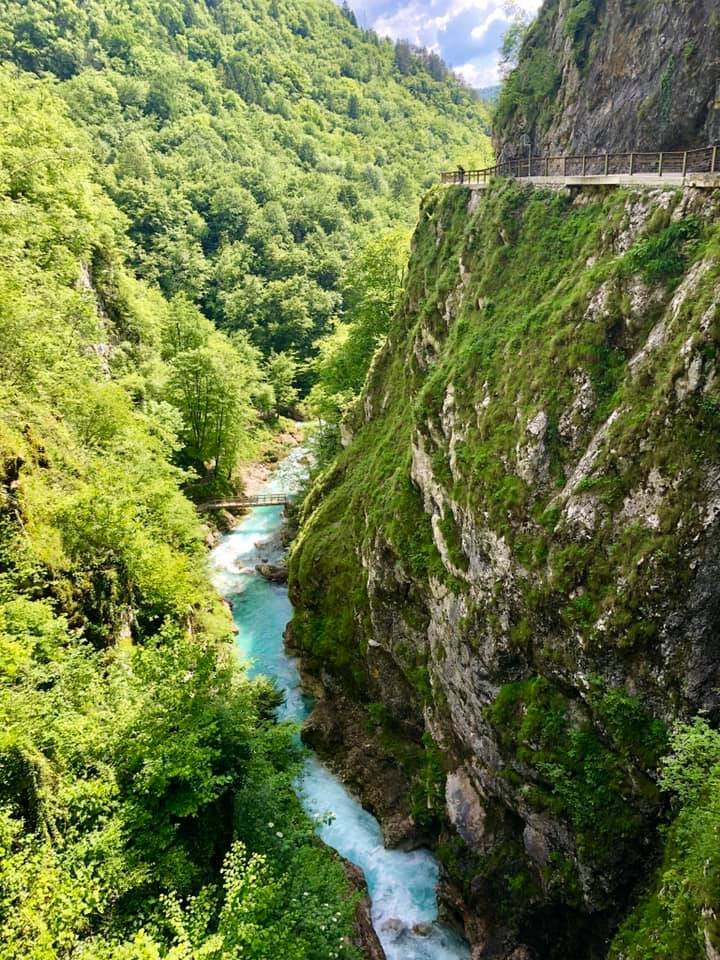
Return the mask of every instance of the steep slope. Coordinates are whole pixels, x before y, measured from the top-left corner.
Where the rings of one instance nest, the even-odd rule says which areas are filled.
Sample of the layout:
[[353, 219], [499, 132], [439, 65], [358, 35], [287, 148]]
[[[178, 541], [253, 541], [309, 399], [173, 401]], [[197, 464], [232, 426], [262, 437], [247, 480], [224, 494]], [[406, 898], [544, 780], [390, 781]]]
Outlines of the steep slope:
[[11, 0], [0, 8], [0, 57], [36, 74], [54, 74], [74, 119], [89, 130], [110, 194], [129, 218], [133, 264], [143, 277], [158, 282], [166, 294], [186, 293], [219, 327], [246, 330], [262, 351], [293, 351], [302, 360], [312, 352], [314, 342], [343, 310], [343, 270], [354, 249], [389, 226], [414, 223], [419, 195], [447, 164], [479, 162], [489, 147], [484, 108], [433, 58], [425, 60], [357, 28], [331, 0], [262, 0], [102, 2]]
[[720, 45], [720, 13], [714, 0], [691, 0], [681, 3], [614, 0], [546, 0], [521, 47], [518, 64], [501, 91], [495, 124], [495, 136], [499, 150], [505, 149], [507, 156], [523, 155], [528, 149], [522, 146], [523, 133], [530, 136], [537, 153], [583, 154], [588, 152], [657, 151], [706, 146], [720, 138], [720, 64], [716, 56]]
[[[233, 345], [186, 303], [169, 304], [158, 290], [136, 279], [126, 260], [125, 220], [98, 184], [86, 136], [67, 119], [63, 102], [43, 83], [0, 67], [0, 957], [9, 960], [151, 960], [162, 956], [231, 958], [244, 948], [254, 956], [357, 957], [348, 940], [354, 907], [341, 868], [317, 841], [291, 786], [302, 763], [289, 730], [274, 723], [278, 695], [268, 682], [249, 682], [234, 656], [230, 620], [209, 582], [203, 531], [182, 487], [188, 476], [174, 464], [187, 425], [169, 390], [176, 360], [189, 379], [211, 381], [206, 355], [234, 354]], [[211, 420], [219, 402], [244, 430], [243, 412], [230, 390], [204, 407]], [[250, 389], [251, 362], [239, 354], [233, 367], [239, 389]]]
[[[349, 444], [312, 490], [290, 567], [297, 610], [291, 634], [321, 697], [306, 735], [329, 754], [385, 822], [387, 837], [400, 844], [434, 836], [448, 870], [447, 904], [462, 912], [478, 958], [605, 957], [608, 938], [654, 859], [664, 802], [656, 782], [658, 761], [667, 748], [667, 724], [702, 710], [717, 720], [720, 649], [719, 541], [720, 391], [717, 370], [720, 231], [717, 195], [690, 191], [550, 192], [498, 181], [483, 195], [456, 188], [428, 196], [416, 231], [404, 302], [348, 428]], [[706, 890], [687, 895], [678, 941], [702, 958]]]

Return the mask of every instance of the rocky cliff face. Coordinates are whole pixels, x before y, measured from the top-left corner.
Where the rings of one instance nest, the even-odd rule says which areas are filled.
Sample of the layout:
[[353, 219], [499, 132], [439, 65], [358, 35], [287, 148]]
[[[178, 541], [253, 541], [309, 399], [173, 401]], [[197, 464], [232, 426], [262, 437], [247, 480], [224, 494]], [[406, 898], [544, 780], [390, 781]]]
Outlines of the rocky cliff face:
[[291, 589], [297, 610], [291, 633], [320, 700], [307, 732], [385, 822], [389, 841], [409, 845], [431, 837], [448, 869], [443, 895], [447, 909], [464, 925], [479, 958], [605, 957], [608, 938], [654, 859], [662, 802], [654, 780], [668, 722], [704, 709], [717, 718], [720, 670], [720, 390], [716, 352], [720, 333], [720, 196], [690, 191], [549, 193], [507, 182], [481, 195], [457, 188], [428, 197], [415, 238], [405, 302], [348, 429], [348, 446], [312, 491], [291, 560]]
[[720, 10], [715, 0], [684, 0], [680, 2], [648, 0], [545, 0], [538, 18], [530, 30], [521, 51], [518, 66], [501, 95], [496, 124], [496, 144], [509, 157], [528, 154], [523, 135], [529, 134], [536, 153], [569, 153], [673, 150], [707, 145], [720, 139]]

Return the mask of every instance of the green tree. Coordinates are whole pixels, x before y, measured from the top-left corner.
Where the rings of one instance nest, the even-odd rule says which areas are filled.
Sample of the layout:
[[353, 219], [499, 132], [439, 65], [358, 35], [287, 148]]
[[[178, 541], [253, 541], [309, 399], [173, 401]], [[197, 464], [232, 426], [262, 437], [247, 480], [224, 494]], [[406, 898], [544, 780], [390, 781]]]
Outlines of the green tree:
[[299, 392], [296, 386], [298, 367], [297, 361], [288, 353], [272, 353], [267, 362], [267, 370], [268, 380], [274, 391], [276, 407], [279, 413], [288, 416], [293, 414], [299, 399]]
[[246, 437], [247, 423], [251, 415], [248, 391], [250, 380], [234, 348], [222, 338], [214, 337], [207, 345], [194, 348], [179, 354], [172, 360], [168, 388], [168, 398], [180, 411], [183, 417], [184, 451], [189, 462], [204, 475], [206, 470], [215, 485], [226, 488], [230, 484], [242, 441]]
[[360, 393], [373, 357], [378, 347], [387, 335], [402, 293], [403, 277], [409, 251], [409, 234], [403, 230], [393, 230], [367, 244], [350, 263], [346, 273], [345, 310], [342, 322], [338, 323], [332, 333], [321, 342], [318, 356], [313, 365], [319, 381], [310, 394], [311, 406], [323, 420], [336, 421], [354, 398]]
[[[223, 330], [247, 329], [265, 355], [291, 350], [303, 363], [314, 355], [316, 341], [329, 332], [337, 314], [324, 297], [308, 290], [306, 314], [298, 324], [297, 303], [276, 321], [277, 287], [255, 301], [256, 289], [266, 283], [287, 283], [290, 299], [308, 278], [339, 303], [343, 269], [354, 249], [393, 224], [413, 225], [420, 195], [442, 166], [471, 165], [477, 146], [488, 143], [485, 109], [447, 73], [436, 55], [417, 53], [359, 29], [351, 12], [327, 0], [307, 0], [300, 18], [294, 0], [278, 0], [271, 9], [263, 0], [153, 4], [145, 0], [111, 10], [99, 0], [10, 0], [0, 7], [0, 59], [38, 73], [53, 73], [74, 121], [85, 129], [111, 196], [128, 218], [132, 269], [170, 297], [185, 295]], [[383, 179], [374, 173], [383, 157]], [[310, 385], [300, 376], [301, 390]]]

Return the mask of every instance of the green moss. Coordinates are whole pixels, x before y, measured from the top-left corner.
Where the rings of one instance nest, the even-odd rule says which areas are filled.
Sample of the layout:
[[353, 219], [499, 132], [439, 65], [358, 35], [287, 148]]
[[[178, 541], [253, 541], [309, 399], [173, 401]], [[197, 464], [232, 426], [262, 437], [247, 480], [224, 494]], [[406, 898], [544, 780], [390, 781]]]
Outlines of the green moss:
[[450, 559], [454, 566], [462, 570], [467, 571], [469, 567], [469, 561], [462, 547], [460, 535], [456, 522], [451, 512], [447, 509], [445, 514], [439, 523], [439, 528], [447, 548]]
[[645, 236], [638, 241], [627, 253], [624, 260], [625, 271], [640, 273], [647, 282], [652, 283], [660, 281], [672, 282], [681, 275], [693, 253], [698, 249], [698, 240], [701, 234], [701, 224], [697, 218], [691, 216], [671, 223], [657, 233], [653, 233], [648, 229]]
[[598, 865], [616, 862], [630, 844], [635, 842], [646, 825], [641, 810], [658, 804], [658, 793], [643, 770], [655, 768], [666, 745], [663, 725], [646, 712], [637, 699], [620, 690], [607, 691], [597, 685], [587, 705], [571, 699], [543, 676], [503, 686], [486, 713], [506, 752], [518, 762], [533, 771], [535, 778], [524, 787], [525, 799], [537, 807], [567, 817], [573, 828], [581, 855]]

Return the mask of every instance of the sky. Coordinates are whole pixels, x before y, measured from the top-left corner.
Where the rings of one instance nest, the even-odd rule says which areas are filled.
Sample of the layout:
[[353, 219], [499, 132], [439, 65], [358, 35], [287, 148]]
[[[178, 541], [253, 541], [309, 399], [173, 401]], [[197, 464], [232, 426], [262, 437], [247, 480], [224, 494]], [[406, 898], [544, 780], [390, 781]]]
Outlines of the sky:
[[[498, 82], [499, 48], [510, 18], [507, 0], [349, 0], [349, 4], [355, 12], [359, 23], [393, 39], [406, 39], [413, 43], [435, 51], [474, 88], [490, 86]], [[513, 5], [534, 14], [539, 7], [541, 0], [517, 0]]]

